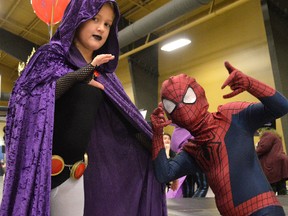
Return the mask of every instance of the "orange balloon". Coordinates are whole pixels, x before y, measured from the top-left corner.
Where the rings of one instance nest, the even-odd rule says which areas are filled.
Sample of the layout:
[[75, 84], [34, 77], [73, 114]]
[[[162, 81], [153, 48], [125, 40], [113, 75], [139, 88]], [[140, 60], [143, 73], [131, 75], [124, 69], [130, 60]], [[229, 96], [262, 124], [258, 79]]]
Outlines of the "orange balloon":
[[65, 10], [70, 1], [71, 0], [31, 0], [32, 7], [37, 16], [48, 25], [52, 25], [56, 24], [61, 21]]

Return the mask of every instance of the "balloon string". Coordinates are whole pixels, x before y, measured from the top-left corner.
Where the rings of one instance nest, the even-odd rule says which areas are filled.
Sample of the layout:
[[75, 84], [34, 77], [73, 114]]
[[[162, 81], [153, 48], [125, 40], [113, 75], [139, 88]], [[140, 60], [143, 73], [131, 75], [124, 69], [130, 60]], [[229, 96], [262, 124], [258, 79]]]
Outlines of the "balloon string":
[[51, 24], [49, 25], [48, 26], [49, 37], [51, 40], [52, 37], [52, 33], [53, 35], [52, 30], [52, 25]]
[[[53, 32], [54, 18], [55, 3], [55, 1], [52, 1], [52, 6], [51, 15], [50, 30], [50, 40], [52, 38]], [[58, 3], [57, 1], [56, 5]]]

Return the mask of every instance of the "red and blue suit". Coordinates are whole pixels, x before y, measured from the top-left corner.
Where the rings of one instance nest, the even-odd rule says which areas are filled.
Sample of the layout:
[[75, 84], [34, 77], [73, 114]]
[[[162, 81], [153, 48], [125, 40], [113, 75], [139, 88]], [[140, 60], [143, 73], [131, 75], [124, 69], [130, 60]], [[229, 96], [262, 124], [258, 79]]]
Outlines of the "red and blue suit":
[[[243, 102], [232, 102], [218, 107], [217, 112], [208, 112], [209, 105], [206, 98], [204, 89], [193, 78], [183, 74], [172, 77], [163, 82], [161, 90], [161, 102], [151, 115], [151, 120], [153, 128], [153, 162], [157, 179], [161, 182], [167, 182], [185, 175], [195, 173], [200, 168], [207, 176], [209, 184], [215, 195], [216, 205], [221, 215], [228, 216], [236, 216], [285, 215], [284, 211], [271, 188], [263, 172], [255, 150], [253, 136], [256, 130], [265, 123], [285, 115], [288, 111], [288, 101], [283, 95], [267, 85], [239, 71], [227, 62], [224, 63], [230, 75], [221, 88], [230, 87], [232, 92], [222, 97], [230, 98], [244, 91], [248, 92], [261, 101], [257, 103]], [[172, 122], [189, 131], [195, 137], [185, 145], [182, 152], [172, 159], [167, 160], [163, 146], [162, 136], [163, 128]], [[165, 119], [165, 113], [169, 120]]]

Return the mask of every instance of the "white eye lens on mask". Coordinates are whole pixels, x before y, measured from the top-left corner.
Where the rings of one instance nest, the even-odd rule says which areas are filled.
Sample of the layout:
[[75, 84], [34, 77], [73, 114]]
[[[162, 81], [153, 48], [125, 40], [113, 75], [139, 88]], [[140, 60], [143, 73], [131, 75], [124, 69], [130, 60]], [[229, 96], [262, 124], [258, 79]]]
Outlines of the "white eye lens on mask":
[[187, 91], [183, 99], [183, 103], [190, 104], [196, 103], [195, 102], [197, 98], [196, 95], [194, 91], [190, 86], [187, 90]]
[[165, 99], [164, 98], [162, 102], [163, 104], [164, 108], [170, 115], [176, 107], [176, 104], [173, 102], [169, 100]]

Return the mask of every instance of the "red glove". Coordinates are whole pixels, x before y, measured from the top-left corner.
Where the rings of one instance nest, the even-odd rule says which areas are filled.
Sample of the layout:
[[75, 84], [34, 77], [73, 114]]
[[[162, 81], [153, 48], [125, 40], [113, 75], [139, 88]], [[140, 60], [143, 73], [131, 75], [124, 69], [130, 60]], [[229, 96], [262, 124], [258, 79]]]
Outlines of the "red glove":
[[158, 108], [155, 109], [151, 115], [150, 119], [151, 119], [153, 133], [152, 142], [153, 143], [152, 150], [152, 160], [154, 160], [158, 155], [159, 151], [163, 148], [164, 148], [163, 137], [163, 131], [164, 127], [168, 126], [173, 121], [169, 120], [166, 120], [164, 114], [163, 108], [162, 107], [162, 103], [159, 103]]
[[254, 96], [258, 98], [260, 98], [274, 95], [276, 91], [272, 88], [265, 84], [253, 78], [246, 75], [237, 69], [232, 66], [229, 62], [225, 62], [225, 66], [228, 71], [230, 75], [229, 76], [220, 89], [224, 89], [227, 85], [229, 85], [232, 91], [232, 92], [223, 96], [223, 98], [230, 98], [246, 90], [247, 91]]

